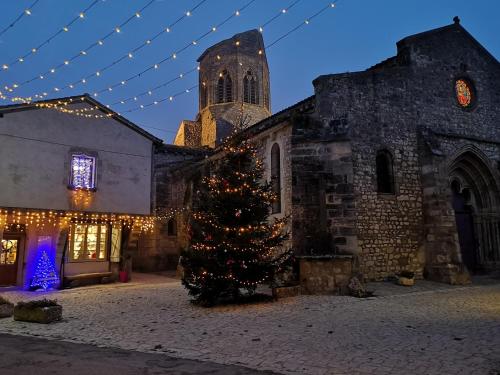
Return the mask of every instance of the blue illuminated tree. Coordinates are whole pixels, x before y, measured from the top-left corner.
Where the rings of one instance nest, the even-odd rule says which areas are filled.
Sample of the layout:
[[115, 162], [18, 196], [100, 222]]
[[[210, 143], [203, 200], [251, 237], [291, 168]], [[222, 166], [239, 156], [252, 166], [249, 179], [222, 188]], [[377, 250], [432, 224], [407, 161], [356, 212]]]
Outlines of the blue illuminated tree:
[[32, 280], [30, 286], [33, 288], [40, 287], [46, 290], [58, 283], [59, 281], [55, 267], [54, 263], [50, 259], [46, 251], [47, 250], [42, 250], [41, 256], [39, 257]]

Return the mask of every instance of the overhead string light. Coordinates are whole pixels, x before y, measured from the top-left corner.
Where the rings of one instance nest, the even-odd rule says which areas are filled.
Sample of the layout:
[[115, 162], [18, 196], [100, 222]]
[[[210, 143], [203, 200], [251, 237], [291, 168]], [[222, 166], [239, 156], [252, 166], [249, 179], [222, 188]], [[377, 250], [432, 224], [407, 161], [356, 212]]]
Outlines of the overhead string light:
[[290, 35], [291, 34], [303, 27], [310, 24], [311, 21], [329, 9], [335, 8], [336, 4], [339, 1], [337, 0], [334, 1], [329, 3], [315, 13], [293, 28], [289, 30], [278, 38], [266, 46], [265, 47], [266, 50], [270, 49], [273, 46]]
[[[310, 22], [323, 13], [327, 10], [334, 8], [338, 0], [334, 2], [330, 2], [325, 6], [302, 22], [297, 25], [283, 34], [279, 37], [264, 47], [266, 51], [304, 26], [310, 24]], [[176, 94], [146, 104], [142, 104], [138, 106], [128, 110], [123, 111], [123, 113], [129, 113], [144, 109], [166, 101], [172, 101], [177, 97], [186, 93], [190, 92], [199, 86], [197, 85]], [[263, 51], [259, 49], [258, 54], [263, 56]]]
[[[194, 41], [188, 44], [180, 50], [174, 53], [165, 59], [151, 66], [131, 77], [124, 79], [112, 85], [94, 92], [92, 96], [97, 97], [103, 93], [112, 91], [117, 87], [126, 85], [127, 82], [140, 76], [151, 69], [158, 70], [161, 64], [172, 58], [177, 57], [177, 54], [181, 53], [189, 47], [196, 45], [201, 40], [210, 34], [216, 31], [223, 26], [233, 18], [241, 15], [241, 12], [249, 7], [256, 0], [252, 0], [239, 9], [232, 13], [221, 22], [202, 35]], [[173, 78], [165, 82], [136, 95], [131, 96], [125, 99], [120, 100], [110, 105], [124, 104], [132, 100], [136, 101], [141, 97], [148, 95], [152, 95], [153, 92], [169, 85], [174, 82], [183, 78], [200, 69], [197, 66], [187, 71], [180, 73]], [[86, 84], [91, 77], [100, 77], [102, 72], [118, 62], [116, 62], [97, 70], [96, 72], [79, 80], [61, 87], [55, 87], [51, 90], [59, 92], [65, 89], [73, 89], [79, 84]], [[150, 39], [151, 40], [155, 39], [165, 32], [170, 32], [172, 27], [191, 14], [207, 0], [203, 0], [196, 4], [191, 10], [186, 12], [169, 26], [165, 28]], [[274, 16], [261, 25], [268, 25], [294, 6], [302, 0], [295, 0], [286, 8], [282, 9]], [[49, 93], [45, 91], [34, 95], [34, 99], [42, 99], [47, 97]], [[119, 60], [123, 60], [131, 55], [122, 56]], [[135, 50], [131, 53], [132, 57], [135, 52]], [[142, 48], [140, 45], [137, 49]]]
[[[124, 113], [130, 113], [149, 108], [164, 102], [173, 102], [178, 97], [194, 91], [199, 85], [194, 85], [184, 90], [157, 100], [144, 104], [122, 112], [112, 112], [104, 114], [105, 115], [86, 113], [100, 108], [93, 106], [86, 109], [73, 110], [65, 108], [67, 105], [74, 103], [72, 100], [66, 101], [63, 100], [55, 102], [43, 102], [37, 103], [39, 107], [53, 109], [70, 114], [90, 118], [107, 118], [112, 117], [115, 113], [121, 116]], [[272, 42], [265, 46], [264, 49], [267, 50], [286, 38], [305, 25], [309, 25], [312, 21], [327, 10], [335, 7], [335, 5], [338, 1], [329, 3], [296, 26], [286, 32]], [[142, 127], [147, 128], [151, 128], [157, 130], [164, 130], [145, 126]], [[261, 49], [258, 54], [263, 56], [263, 52]], [[137, 97], [133, 97], [132, 100], [137, 101]], [[110, 109], [110, 104], [105, 106]], [[84, 96], [80, 99], [84, 102]]]
[[[99, 46], [103, 46], [105, 41], [115, 34], [121, 33], [122, 29], [134, 19], [138, 19], [143, 12], [155, 2], [155, 0], [151, 0], [143, 6], [143, 7], [136, 11], [120, 24], [109, 32], [97, 40], [75, 54], [71, 57], [64, 59], [63, 62], [42, 73], [37, 74], [31, 78], [20, 83], [14, 83], [9, 86], [5, 86], [4, 89], [12, 93], [16, 89], [35, 81], [44, 79], [57, 73], [61, 68], [66, 67], [76, 60], [88, 54], [93, 49]], [[52, 89], [57, 92], [61, 91], [64, 87], [56, 87]], [[67, 31], [70, 25], [63, 27], [62, 32]], [[88, 9], [83, 12], [82, 11], [77, 19], [81, 17]], [[98, 70], [95, 74], [98, 76], [100, 74]], [[68, 87], [73, 86], [70, 83]], [[44, 97], [39, 95], [35, 97]]]
[[282, 9], [275, 15], [265, 22], [260, 26], [259, 25], [259, 30], [262, 34], [263, 32], [265, 27], [272, 23], [273, 22], [281, 16], [285, 14], [297, 4], [302, 0], [296, 0], [287, 7]]
[[[8, 69], [17, 64], [25, 62], [27, 58], [35, 54], [50, 43], [54, 39], [66, 31], [69, 31], [69, 29], [76, 21], [84, 19], [86, 13], [89, 11], [101, 1], [97, 0], [93, 0], [87, 8], [82, 11], [63, 27], [59, 29], [49, 37], [39, 44], [31, 49], [23, 55], [12, 61], [8, 63], [1, 63], [2, 71], [8, 70]], [[6, 88], [9, 91], [22, 85], [18, 83], [15, 88], [13, 84]], [[28, 12], [31, 14], [31, 11]]]
[[[91, 78], [98, 77], [104, 72], [125, 60], [134, 58], [137, 52], [150, 45], [158, 38], [165, 33], [171, 33], [172, 29], [182, 21], [192, 15], [194, 11], [198, 9], [201, 5], [208, 0], [201, 0], [190, 10], [185, 12], [173, 22], [167, 26], [162, 28], [159, 32], [147, 39], [143, 42], [107, 65], [95, 70], [94, 72], [87, 75], [83, 78], [60, 87], [60, 90], [73, 89], [79, 85], [86, 84]], [[125, 79], [119, 83], [122, 84], [126, 84]], [[141, 13], [137, 12], [135, 16]]]
[[[232, 13], [221, 22], [194, 40], [197, 43], [190, 42], [178, 50], [171, 53], [163, 59], [153, 64], [139, 72], [125, 79], [123, 79], [113, 84], [98, 90], [94, 91], [93, 96], [96, 97], [100, 94], [111, 91], [116, 88], [123, 86], [127, 83], [141, 76], [146, 72], [159, 69], [159, 67], [167, 61], [176, 59], [178, 56], [189, 48], [195, 46], [202, 40], [212, 33], [223, 26], [232, 19], [240, 15], [242, 12], [257, 0], [250, 0], [238, 10]], [[91, 78], [101, 76], [95, 73], [80, 80], [79, 82], [84, 79], [87, 81]]]
[[[140, 93], [129, 97], [128, 98], [119, 100], [110, 104], [113, 106], [121, 104], [125, 104], [131, 101], [138, 101], [139, 98], [146, 96], [151, 96], [153, 92], [165, 87], [177, 81], [186, 77], [194, 72], [199, 71], [199, 67], [195, 65], [195, 67], [187, 71], [181, 73], [172, 78], [171, 79], [156, 86]], [[279, 17], [284, 14], [285, 14], [297, 4], [302, 0], [296, 0], [287, 7], [280, 9], [278, 13], [266, 21], [267, 22], [262, 23], [262, 27], [259, 28], [262, 33], [263, 26], [267, 26], [273, 22]], [[155, 102], [145, 105], [144, 108], [152, 106]], [[144, 109], [139, 106], [132, 111]], [[131, 112], [129, 111], [125, 111], [124, 113]], [[239, 43], [239, 41], [236, 42]]]
[[[199, 70], [198, 64], [194, 68], [178, 74], [174, 77], [169, 80], [147, 90], [135, 95], [129, 97], [124, 99], [119, 100], [110, 104], [113, 106], [126, 103], [132, 101], [136, 101], [140, 98], [148, 95], [151, 96], [153, 92], [154, 92], [171, 84], [186, 77], [191, 74]], [[286, 13], [297, 4], [302, 0], [296, 0], [287, 7], [282, 9], [275, 15], [262, 24], [262, 26], [258, 28], [262, 33], [263, 27], [267, 26], [276, 20], [277, 18]], [[108, 91], [113, 91], [111, 90], [108, 87]]]
[[178, 97], [185, 94], [190, 93], [195, 89], [198, 88], [198, 85], [194, 85], [184, 90], [178, 92], [172, 95], [170, 95], [161, 99], [156, 100], [146, 104], [142, 104], [138, 106], [128, 110], [123, 111], [122, 113], [129, 113], [145, 109], [149, 107], [155, 106], [161, 103], [166, 102], [171, 102]]
[[16, 18], [0, 31], [0, 37], [1, 37], [8, 31], [13, 28], [20, 21], [25, 17], [30, 16], [32, 13], [33, 8], [35, 7], [40, 0], [35, 0], [35, 1], [31, 3], [29, 7], [23, 10]]

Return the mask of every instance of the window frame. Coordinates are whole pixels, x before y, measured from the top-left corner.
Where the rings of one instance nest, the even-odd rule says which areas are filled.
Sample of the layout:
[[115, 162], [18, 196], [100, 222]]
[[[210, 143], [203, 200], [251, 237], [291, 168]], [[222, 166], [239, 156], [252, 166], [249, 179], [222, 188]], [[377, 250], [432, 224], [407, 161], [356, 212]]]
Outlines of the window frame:
[[170, 218], [167, 222], [167, 236], [172, 237], [177, 237], [177, 220], [174, 218]]
[[250, 104], [259, 105], [259, 90], [257, 77], [253, 74], [251, 70], [248, 70], [245, 75], [243, 79], [243, 102]]
[[[96, 224], [92, 223], [70, 223], [69, 240], [69, 253], [68, 262], [74, 263], [85, 262], [108, 262], [110, 253], [110, 234], [112, 229], [110, 225], [105, 223], [100, 223]], [[77, 259], [74, 258], [74, 246], [75, 230], [77, 225], [81, 225], [85, 226], [85, 233], [82, 247], [84, 248], [83, 252], [81, 257]], [[96, 253], [97, 255], [95, 259], [91, 258], [88, 258], [87, 240], [88, 234], [88, 226], [98, 226], [98, 232], [96, 242]], [[98, 257], [101, 251], [101, 227], [106, 225], [105, 244], [105, 251], [103, 259]]]
[[[478, 101], [477, 94], [477, 90], [473, 80], [467, 75], [462, 74], [454, 77], [453, 82], [453, 93], [454, 99], [456, 106], [465, 111], [470, 112], [476, 109]], [[457, 88], [457, 84], [460, 80], [465, 83], [469, 90], [471, 95], [471, 99], [469, 104], [465, 106], [459, 102]]]
[[217, 83], [215, 86], [215, 99], [216, 104], [221, 104], [234, 102], [235, 98], [234, 93], [233, 79], [232, 81], [231, 75], [228, 71], [224, 69], [218, 75]]
[[282, 206], [281, 171], [281, 149], [280, 145], [275, 141], [271, 147], [270, 154], [270, 172], [271, 188], [272, 192], [277, 195], [277, 200], [271, 204], [271, 214], [278, 214], [282, 213]]
[[[97, 183], [96, 179], [97, 175], [97, 157], [82, 152], [80, 153], [71, 153], [70, 158], [70, 164], [69, 166], [70, 172], [68, 188], [72, 190], [81, 190], [96, 191], [97, 187]], [[77, 157], [85, 158], [92, 160], [92, 168], [91, 175], [92, 187], [89, 188], [77, 186], [74, 184], [74, 180], [73, 161]]]
[[[395, 196], [397, 193], [393, 154], [388, 150], [388, 149], [385, 148], [377, 150], [375, 157], [375, 185], [376, 191], [378, 195], [387, 196]], [[379, 169], [379, 160], [380, 156], [384, 158], [384, 163], [387, 168], [387, 177], [391, 180], [383, 185], [380, 182], [383, 176], [380, 176]], [[382, 186], [386, 184], [390, 187], [390, 191], [383, 191]]]

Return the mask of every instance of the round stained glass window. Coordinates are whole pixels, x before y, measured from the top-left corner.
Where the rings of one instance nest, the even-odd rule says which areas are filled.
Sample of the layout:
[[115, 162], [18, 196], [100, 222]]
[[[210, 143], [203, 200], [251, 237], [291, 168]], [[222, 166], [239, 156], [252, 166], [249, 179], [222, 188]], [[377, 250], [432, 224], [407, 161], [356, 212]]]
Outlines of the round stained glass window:
[[458, 79], [455, 83], [455, 89], [456, 97], [458, 102], [461, 107], [466, 108], [470, 107], [473, 101], [473, 90], [470, 84], [466, 80], [462, 79]]

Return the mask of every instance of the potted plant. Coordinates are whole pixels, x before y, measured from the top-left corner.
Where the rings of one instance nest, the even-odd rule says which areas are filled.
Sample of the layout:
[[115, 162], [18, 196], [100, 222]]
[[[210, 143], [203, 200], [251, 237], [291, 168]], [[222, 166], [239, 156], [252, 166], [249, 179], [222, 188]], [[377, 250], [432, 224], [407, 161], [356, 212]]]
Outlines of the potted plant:
[[397, 281], [398, 284], [404, 286], [413, 286], [415, 282], [415, 276], [414, 272], [406, 271], [402, 271], [399, 275]]
[[12, 303], [0, 296], [0, 319], [3, 318], [9, 317], [13, 315], [14, 306]]
[[132, 262], [132, 258], [130, 254], [125, 254], [127, 255], [122, 256], [122, 259], [121, 268], [119, 272], [119, 278], [120, 282], [124, 283], [129, 282], [131, 278]]
[[26, 302], [19, 302], [14, 308], [14, 320], [19, 321], [42, 323], [45, 324], [61, 320], [62, 318], [62, 306], [60, 305], [54, 300], [42, 299], [44, 300], [37, 300]]

